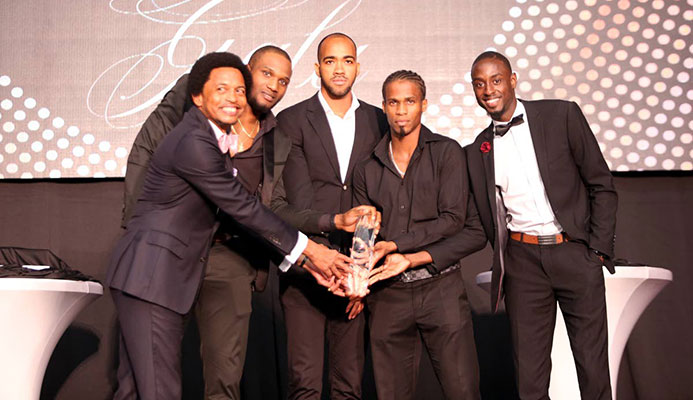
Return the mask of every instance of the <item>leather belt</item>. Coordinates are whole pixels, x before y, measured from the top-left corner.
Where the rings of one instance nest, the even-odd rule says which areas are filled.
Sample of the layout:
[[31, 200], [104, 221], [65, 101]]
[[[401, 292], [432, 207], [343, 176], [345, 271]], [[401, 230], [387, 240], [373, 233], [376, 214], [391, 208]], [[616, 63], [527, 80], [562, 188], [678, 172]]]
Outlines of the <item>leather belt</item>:
[[398, 275], [395, 279], [401, 282], [408, 283], [440, 276], [460, 269], [460, 264], [454, 264], [436, 274], [432, 274], [426, 267], [427, 266], [423, 266], [413, 269], [407, 270]]
[[510, 238], [516, 241], [529, 244], [538, 245], [551, 245], [560, 244], [568, 241], [568, 237], [565, 233], [561, 233], [553, 235], [532, 235], [520, 232], [510, 232]]

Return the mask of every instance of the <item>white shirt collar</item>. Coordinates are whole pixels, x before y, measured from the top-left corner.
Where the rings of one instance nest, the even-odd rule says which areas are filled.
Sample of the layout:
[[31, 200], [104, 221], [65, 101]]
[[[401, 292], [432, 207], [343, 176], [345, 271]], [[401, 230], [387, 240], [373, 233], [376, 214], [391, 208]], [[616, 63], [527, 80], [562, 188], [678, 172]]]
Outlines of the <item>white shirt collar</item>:
[[[511, 119], [519, 115], [524, 115], [524, 120], [526, 123], [527, 119], [526, 112], [524, 106], [521, 101], [517, 98], [515, 110], [511, 118]], [[497, 125], [501, 125], [506, 124], [511, 121], [500, 122], [502, 121], [492, 120], [494, 127]]]
[[[327, 101], [323, 95], [321, 89], [318, 92], [318, 97], [322, 107], [327, 115], [332, 115], [338, 117], [333, 111], [327, 102]], [[354, 114], [356, 109], [360, 106], [360, 102], [359, 102], [352, 90], [352, 101], [350, 106], [346, 113], [345, 113], [343, 118], [346, 118]]]
[[217, 140], [223, 135], [226, 135], [227, 133], [221, 130], [215, 123], [208, 119], [208, 121], [212, 128]]

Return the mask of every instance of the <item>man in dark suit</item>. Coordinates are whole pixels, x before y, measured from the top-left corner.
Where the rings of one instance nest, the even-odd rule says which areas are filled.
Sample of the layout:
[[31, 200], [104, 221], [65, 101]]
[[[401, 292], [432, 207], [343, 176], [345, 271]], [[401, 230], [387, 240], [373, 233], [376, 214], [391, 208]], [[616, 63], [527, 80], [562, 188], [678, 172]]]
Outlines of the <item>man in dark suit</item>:
[[192, 306], [202, 282], [210, 246], [217, 226], [219, 210], [225, 213], [236, 223], [263, 239], [284, 257], [279, 269], [287, 270], [303, 252], [311, 262], [302, 264], [320, 281], [327, 282], [347, 268], [348, 258], [313, 242], [269, 211], [258, 198], [250, 195], [237, 177], [229, 155], [229, 131], [246, 105], [245, 93], [252, 80], [250, 72], [238, 57], [229, 53], [211, 53], [198, 60], [192, 68], [188, 82], [188, 90], [195, 106], [186, 113], [182, 121], [163, 140], [152, 157], [139, 198], [124, 235], [116, 245], [105, 281], [111, 288], [121, 328], [120, 365], [118, 372], [119, 385], [115, 398], [167, 399], [180, 397], [180, 348], [186, 316]]
[[[380, 139], [388, 125], [381, 110], [355, 98], [351, 89], [359, 70], [356, 47], [352, 39], [340, 32], [324, 37], [318, 45], [318, 61], [314, 67], [321, 81], [321, 88], [316, 95], [281, 112], [278, 116], [278, 126], [291, 137], [293, 144], [284, 172], [285, 198], [290, 206], [303, 210], [316, 210], [331, 216], [318, 220], [304, 217], [300, 214], [288, 215], [286, 220], [304, 232], [311, 234], [314, 240], [344, 252], [351, 246], [351, 235], [338, 231], [343, 223], [333, 216], [352, 208], [352, 176], [354, 165], [369, 154]], [[288, 399], [319, 399], [322, 392], [324, 347], [327, 340], [329, 368], [330, 399], [358, 399], [361, 395], [361, 383], [365, 356], [364, 319], [362, 314], [351, 320], [345, 315], [346, 299], [335, 297], [296, 271], [280, 277], [280, 298], [286, 320], [289, 373]]]
[[492, 50], [478, 56], [472, 66], [472, 84], [478, 104], [487, 111], [493, 121], [466, 150], [472, 190], [486, 236], [494, 248], [491, 300], [494, 312], [504, 295], [511, 327], [519, 394], [522, 399], [547, 399], [551, 365], [550, 357], [557, 301], [564, 316], [576, 364], [581, 394], [584, 399], [611, 399], [608, 362], [606, 308], [602, 264], [613, 273], [613, 247], [617, 201], [611, 174], [585, 118], [576, 103], [557, 100], [517, 101], [514, 91], [517, 79], [506, 57]]
[[[211, 249], [205, 275], [195, 307], [197, 323], [200, 334], [206, 397], [240, 398], [240, 384], [245, 358], [250, 318], [252, 290], [261, 291], [265, 288], [269, 263], [264, 244], [250, 236], [230, 218], [224, 217]], [[290, 57], [283, 49], [269, 45], [260, 48], [251, 55], [248, 66], [253, 79], [247, 98], [249, 108], [243, 112], [235, 124], [243, 139], [251, 142], [245, 151], [237, 153], [232, 162], [239, 171], [241, 182], [250, 193], [259, 196], [264, 205], [269, 206], [272, 192], [280, 180], [283, 168], [291, 146], [290, 138], [276, 128], [276, 120], [271, 110], [285, 95], [292, 73]], [[136, 137], [128, 159], [128, 167], [126, 173], [123, 225], [130, 219], [152, 154], [161, 141], [182, 118], [193, 102], [187, 94], [188, 74], [184, 74], [147, 119]], [[245, 127], [253, 127], [249, 136]]]

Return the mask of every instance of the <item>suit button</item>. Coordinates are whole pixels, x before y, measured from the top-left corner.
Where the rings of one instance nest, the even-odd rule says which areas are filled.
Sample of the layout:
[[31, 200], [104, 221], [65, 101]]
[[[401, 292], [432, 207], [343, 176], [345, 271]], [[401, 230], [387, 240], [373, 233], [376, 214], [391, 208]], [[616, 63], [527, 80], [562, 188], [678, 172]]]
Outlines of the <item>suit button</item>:
[[347, 185], [343, 185], [342, 188], [345, 192], [347, 189]]
[[205, 257], [201, 257], [200, 260], [201, 263], [205, 263], [206, 262], [206, 258]]

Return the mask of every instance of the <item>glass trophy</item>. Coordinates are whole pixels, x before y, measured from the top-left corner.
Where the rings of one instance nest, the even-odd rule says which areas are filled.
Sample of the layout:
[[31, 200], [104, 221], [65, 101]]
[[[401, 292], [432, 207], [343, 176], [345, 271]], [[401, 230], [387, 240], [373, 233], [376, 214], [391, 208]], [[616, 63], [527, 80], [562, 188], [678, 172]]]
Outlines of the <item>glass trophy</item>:
[[365, 296], [367, 292], [369, 274], [372, 267], [373, 250], [375, 237], [375, 224], [370, 215], [362, 215], [359, 219], [354, 232], [351, 250], [351, 258], [355, 261], [351, 266], [352, 270], [347, 279], [347, 286], [349, 295]]

